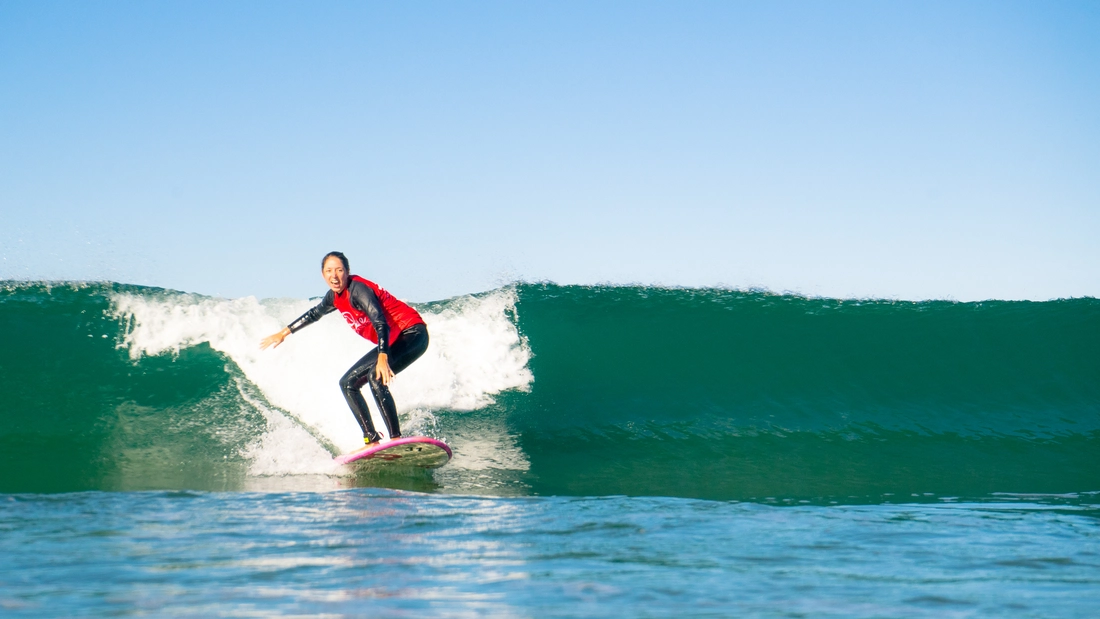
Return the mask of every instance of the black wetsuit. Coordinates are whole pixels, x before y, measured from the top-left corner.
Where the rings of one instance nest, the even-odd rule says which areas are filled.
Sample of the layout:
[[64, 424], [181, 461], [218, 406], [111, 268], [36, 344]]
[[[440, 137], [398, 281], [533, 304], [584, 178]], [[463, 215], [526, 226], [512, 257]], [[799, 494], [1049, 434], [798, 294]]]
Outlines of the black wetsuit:
[[[376, 364], [379, 353], [387, 353], [389, 366], [395, 375], [399, 373], [422, 355], [428, 347], [429, 339], [427, 328], [423, 323], [412, 325], [402, 331], [393, 343], [389, 343], [389, 329], [383, 304], [371, 288], [355, 280], [350, 280], [347, 289], [351, 305], [368, 317], [377, 335], [378, 346], [366, 354], [344, 374], [340, 381], [341, 391], [361, 427], [366, 441], [373, 442], [380, 438], [373, 425], [361, 388], [368, 383], [392, 439], [401, 436], [395, 403], [389, 388], [376, 378]], [[288, 326], [292, 333], [297, 331], [335, 310], [334, 293], [330, 290], [319, 304], [308, 311]]]

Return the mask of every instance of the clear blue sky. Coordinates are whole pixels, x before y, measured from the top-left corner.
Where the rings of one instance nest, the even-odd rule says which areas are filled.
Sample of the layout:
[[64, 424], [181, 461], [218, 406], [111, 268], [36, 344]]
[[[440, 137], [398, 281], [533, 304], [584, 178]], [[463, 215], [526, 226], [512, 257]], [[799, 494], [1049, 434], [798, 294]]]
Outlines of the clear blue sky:
[[422, 301], [487, 289], [516, 278], [576, 283], [757, 286], [836, 296], [1048, 298], [1100, 294], [1100, 2], [384, 2], [5, 2], [0, 3], [0, 279], [107, 279], [226, 296], [309, 296], [323, 294], [318, 258], [330, 249], [344, 250], [357, 270], [405, 298]]

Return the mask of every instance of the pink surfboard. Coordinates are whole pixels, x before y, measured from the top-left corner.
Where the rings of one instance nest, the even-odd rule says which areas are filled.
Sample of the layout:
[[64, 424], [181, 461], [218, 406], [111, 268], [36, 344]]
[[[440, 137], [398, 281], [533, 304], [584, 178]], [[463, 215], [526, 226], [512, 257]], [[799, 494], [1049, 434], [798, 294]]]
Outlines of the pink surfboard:
[[364, 461], [425, 468], [437, 468], [447, 463], [452, 456], [452, 450], [443, 442], [433, 438], [421, 436], [414, 436], [382, 441], [354, 452], [338, 456], [334, 460], [339, 464], [347, 464], [358, 461]]

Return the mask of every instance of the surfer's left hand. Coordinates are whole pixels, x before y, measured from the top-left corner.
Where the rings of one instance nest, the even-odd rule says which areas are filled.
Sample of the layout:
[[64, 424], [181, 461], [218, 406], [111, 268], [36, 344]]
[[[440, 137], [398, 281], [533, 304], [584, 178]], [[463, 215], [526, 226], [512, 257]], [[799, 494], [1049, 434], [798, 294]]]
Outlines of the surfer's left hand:
[[384, 353], [379, 353], [376, 365], [375, 380], [380, 380], [382, 384], [387, 386], [392, 381], [394, 374], [388, 364], [388, 355]]

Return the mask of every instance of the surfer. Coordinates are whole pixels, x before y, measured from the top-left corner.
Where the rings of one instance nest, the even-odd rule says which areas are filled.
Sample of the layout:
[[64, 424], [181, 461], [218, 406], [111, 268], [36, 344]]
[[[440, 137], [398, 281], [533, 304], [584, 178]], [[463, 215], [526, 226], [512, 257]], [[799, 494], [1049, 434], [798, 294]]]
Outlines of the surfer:
[[349, 261], [342, 252], [327, 253], [322, 261], [322, 275], [330, 289], [321, 302], [283, 329], [261, 340], [260, 349], [278, 346], [291, 334], [311, 324], [332, 311], [338, 310], [356, 333], [377, 345], [348, 370], [340, 380], [340, 387], [348, 404], [362, 429], [365, 443], [369, 445], [382, 440], [373, 425], [361, 388], [368, 383], [386, 425], [390, 439], [401, 437], [395, 403], [388, 387], [394, 376], [420, 357], [428, 347], [429, 339], [427, 328], [420, 314], [371, 281], [350, 273]]

